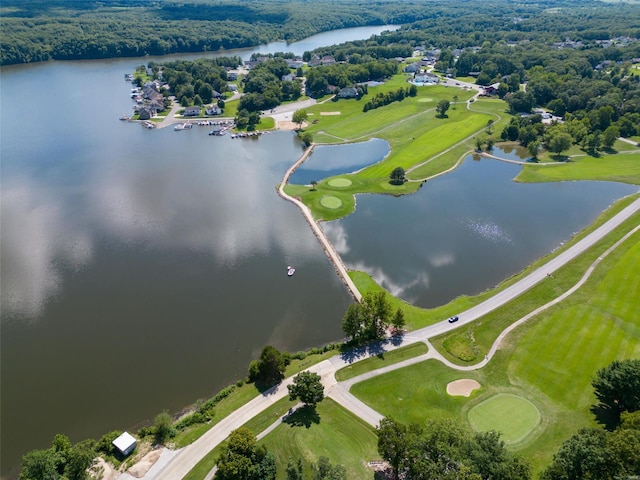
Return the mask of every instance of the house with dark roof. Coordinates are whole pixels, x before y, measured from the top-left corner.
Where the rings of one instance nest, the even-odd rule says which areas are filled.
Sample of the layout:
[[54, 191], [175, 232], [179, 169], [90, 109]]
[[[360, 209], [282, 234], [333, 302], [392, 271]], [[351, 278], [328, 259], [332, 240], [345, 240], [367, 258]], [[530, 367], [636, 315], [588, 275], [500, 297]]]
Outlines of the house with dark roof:
[[208, 115], [212, 116], [215, 115], [219, 115], [223, 112], [222, 111], [217, 105], [209, 105], [211, 106], [207, 106], [205, 110], [207, 116]]
[[357, 98], [358, 96], [358, 90], [354, 87], [347, 87], [340, 89], [336, 96], [339, 98]]
[[186, 107], [183, 113], [183, 116], [199, 116], [201, 113], [201, 107], [199, 106], [193, 106], [189, 107]]

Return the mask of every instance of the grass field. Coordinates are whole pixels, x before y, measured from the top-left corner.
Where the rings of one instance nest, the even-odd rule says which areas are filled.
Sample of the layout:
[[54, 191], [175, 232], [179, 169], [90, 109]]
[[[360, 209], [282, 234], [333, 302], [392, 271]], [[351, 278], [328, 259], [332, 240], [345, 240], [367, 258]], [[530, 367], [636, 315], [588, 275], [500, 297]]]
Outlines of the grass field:
[[480, 432], [492, 430], [500, 432], [503, 440], [510, 445], [521, 442], [531, 433], [540, 422], [541, 418], [540, 412], [535, 405], [523, 397], [511, 394], [501, 393], [490, 397], [470, 409], [467, 414], [468, 421], [473, 429]]
[[640, 184], [640, 153], [607, 155], [598, 158], [590, 157], [577, 157], [568, 162], [558, 165], [550, 166], [530, 164], [526, 166], [516, 178], [516, 181], [529, 182], [561, 181], [572, 180], [598, 180], [611, 181], [635, 184]]
[[292, 415], [290, 423], [284, 423], [260, 441], [276, 454], [278, 469], [277, 479], [286, 479], [285, 469], [288, 461], [296, 462], [299, 457], [303, 459], [307, 470], [306, 474], [310, 475], [310, 462], [316, 462], [321, 455], [328, 456], [332, 463], [345, 465], [348, 479], [362, 479], [373, 478], [373, 471], [365, 465], [365, 462], [379, 458], [377, 451], [377, 438], [373, 428], [331, 400], [327, 398], [317, 406], [317, 414], [305, 411]]

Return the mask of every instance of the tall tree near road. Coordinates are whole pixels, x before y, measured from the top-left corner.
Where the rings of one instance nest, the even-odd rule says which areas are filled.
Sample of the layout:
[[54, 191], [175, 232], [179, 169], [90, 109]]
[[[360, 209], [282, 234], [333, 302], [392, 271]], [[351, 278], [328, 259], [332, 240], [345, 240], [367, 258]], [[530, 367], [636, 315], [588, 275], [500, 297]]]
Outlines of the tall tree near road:
[[324, 388], [321, 382], [321, 377], [316, 373], [307, 371], [303, 371], [294, 377], [293, 384], [287, 386], [290, 400], [294, 400], [298, 399], [303, 402], [307, 406], [314, 407], [324, 399]]
[[308, 117], [308, 113], [305, 109], [301, 109], [294, 112], [292, 117], [292, 121], [296, 124], [298, 125], [298, 130], [302, 129], [302, 124], [306, 121]]

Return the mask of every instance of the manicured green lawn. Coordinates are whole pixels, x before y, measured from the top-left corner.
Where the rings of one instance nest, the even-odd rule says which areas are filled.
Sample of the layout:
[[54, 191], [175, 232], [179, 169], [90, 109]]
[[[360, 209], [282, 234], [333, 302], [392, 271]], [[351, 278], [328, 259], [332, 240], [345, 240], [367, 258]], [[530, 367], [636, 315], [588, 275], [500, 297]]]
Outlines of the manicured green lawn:
[[348, 479], [373, 479], [373, 470], [365, 466], [365, 462], [381, 458], [377, 452], [377, 438], [373, 428], [331, 400], [327, 398], [317, 406], [317, 415], [306, 411], [295, 413], [291, 416], [289, 423], [284, 423], [260, 441], [276, 454], [278, 470], [278, 479], [286, 479], [285, 469], [288, 461], [297, 462], [298, 457], [304, 459], [308, 476], [310, 473], [309, 464], [317, 461], [320, 456], [327, 456], [332, 463], [345, 465]]
[[541, 417], [540, 412], [534, 404], [521, 396], [504, 393], [500, 393], [483, 400], [468, 411], [467, 416], [469, 422], [473, 429], [480, 432], [494, 430], [500, 433], [503, 440], [509, 445], [523, 441], [540, 422]]
[[404, 347], [356, 362], [337, 371], [335, 376], [338, 381], [343, 381], [357, 376], [364, 373], [411, 358], [427, 353], [429, 348], [423, 343], [415, 343]]
[[540, 182], [574, 180], [600, 180], [621, 182], [635, 184], [640, 184], [640, 153], [605, 155], [599, 158], [589, 157], [576, 157], [568, 162], [552, 166], [530, 164], [524, 167], [520, 174], [516, 177], [516, 181], [527, 182]]

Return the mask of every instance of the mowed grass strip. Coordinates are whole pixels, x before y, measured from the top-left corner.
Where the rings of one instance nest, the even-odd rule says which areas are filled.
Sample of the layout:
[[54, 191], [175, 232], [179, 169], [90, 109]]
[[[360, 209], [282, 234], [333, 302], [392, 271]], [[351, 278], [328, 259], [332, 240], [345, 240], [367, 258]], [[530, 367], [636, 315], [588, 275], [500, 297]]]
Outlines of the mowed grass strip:
[[347, 478], [352, 479], [373, 478], [373, 471], [365, 465], [365, 462], [379, 458], [377, 451], [377, 437], [373, 428], [330, 399], [326, 399], [317, 406], [315, 415], [307, 409], [291, 416], [291, 422], [282, 424], [259, 442], [265, 446], [276, 455], [279, 480], [286, 478], [286, 466], [288, 461], [296, 463], [298, 458], [302, 458], [306, 466], [308, 476], [311, 472], [309, 466], [311, 462], [317, 462], [320, 456], [327, 456], [333, 464], [341, 464], [347, 469]]
[[467, 417], [472, 428], [479, 432], [494, 430], [501, 433], [501, 438], [508, 444], [514, 444], [522, 441], [537, 427], [541, 420], [541, 414], [537, 407], [528, 400], [520, 396], [506, 393], [501, 393], [492, 396], [471, 408], [468, 413]]
[[387, 352], [356, 362], [341, 369], [336, 372], [335, 377], [338, 381], [343, 381], [357, 376], [367, 372], [403, 361], [410, 358], [428, 353], [428, 347], [423, 343], [416, 343], [411, 345]]
[[577, 157], [566, 163], [550, 166], [530, 164], [525, 166], [516, 178], [516, 181], [525, 182], [542, 182], [576, 180], [600, 180], [620, 182], [634, 184], [640, 184], [640, 153], [605, 155], [597, 158], [591, 157]]

